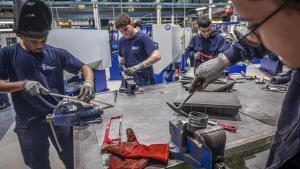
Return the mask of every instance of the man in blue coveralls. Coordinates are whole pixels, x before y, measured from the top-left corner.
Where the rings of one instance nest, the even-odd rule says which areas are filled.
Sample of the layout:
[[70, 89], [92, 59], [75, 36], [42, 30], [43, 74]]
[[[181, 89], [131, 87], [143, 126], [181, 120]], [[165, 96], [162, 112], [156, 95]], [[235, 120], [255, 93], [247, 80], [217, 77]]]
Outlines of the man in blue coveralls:
[[198, 23], [200, 34], [193, 36], [186, 50], [187, 50], [189, 56], [191, 61], [192, 66], [197, 67], [202, 63], [210, 59], [210, 58], [214, 58], [218, 56], [219, 53], [224, 51], [228, 49], [228, 45], [227, 45], [224, 37], [220, 35], [216, 32], [212, 30], [211, 20], [207, 17], [203, 16], [205, 17], [201, 17]]
[[300, 93], [300, 50], [299, 46], [300, 40], [300, 0], [263, 0], [259, 1], [247, 0], [232, 0], [235, 6], [242, 19], [248, 22], [248, 33], [243, 36], [238, 42], [234, 43], [232, 47], [221, 54], [216, 58], [202, 64], [198, 67], [195, 73], [195, 79], [192, 84], [190, 90], [200, 90], [217, 77], [227, 67], [236, 63], [241, 60], [251, 59], [260, 47], [264, 46], [278, 55], [282, 57], [282, 62], [294, 70], [292, 78], [283, 102], [281, 112], [278, 120], [277, 129], [270, 151], [268, 160], [266, 166], [267, 169], [295, 169], [300, 168]]
[[66, 168], [73, 169], [73, 140], [71, 127], [55, 127], [58, 137], [58, 139], [61, 144], [63, 151], [59, 152], [49, 125], [45, 120], [46, 115], [52, 112], [53, 106], [58, 104], [59, 98], [53, 97], [46, 94], [49, 92], [64, 94], [64, 85], [63, 70], [73, 73], [82, 73], [85, 79], [78, 98], [87, 102], [94, 98], [94, 94], [93, 73], [91, 69], [76, 58], [66, 50], [46, 45], [47, 38], [51, 25], [52, 20], [50, 9], [43, 1], [37, 0], [30, 0], [28, 1], [17, 1], [15, 15], [15, 25], [14, 29], [16, 33], [20, 38], [20, 43], [5, 47], [0, 50], [0, 92], [6, 92], [11, 93], [14, 107], [16, 114], [15, 118], [16, 122], [15, 131], [17, 135], [25, 164], [34, 169], [50, 169], [49, 154], [49, 149], [50, 145], [48, 139], [50, 138]]
[[115, 24], [117, 29], [122, 33], [123, 37], [119, 41], [119, 62], [122, 66], [123, 63], [126, 68], [125, 73], [130, 74], [128, 75], [133, 75], [136, 82], [138, 86], [145, 86], [155, 84], [154, 77], [153, 64], [160, 60], [160, 54], [159, 50], [155, 47], [155, 43], [144, 33], [134, 28], [130, 18], [127, 14], [122, 14], [117, 17]]

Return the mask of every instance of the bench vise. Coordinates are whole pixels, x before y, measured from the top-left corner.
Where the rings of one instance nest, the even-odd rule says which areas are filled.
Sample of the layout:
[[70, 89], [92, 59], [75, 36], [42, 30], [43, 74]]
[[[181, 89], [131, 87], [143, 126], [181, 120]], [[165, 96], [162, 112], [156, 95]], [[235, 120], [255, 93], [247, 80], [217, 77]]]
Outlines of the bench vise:
[[123, 84], [121, 88], [120, 87], [120, 92], [124, 92], [129, 94], [130, 95], [134, 95], [135, 93], [138, 89], [137, 83], [135, 82], [134, 77], [129, 75], [125, 74], [124, 70], [122, 73], [121, 71], [122, 80], [122, 84]]
[[80, 126], [96, 122], [102, 122], [102, 118], [103, 110], [100, 108], [96, 108], [90, 105], [77, 100], [70, 99], [69, 101], [67, 100], [63, 100], [57, 105], [52, 114], [48, 114], [46, 117], [47, 122], [51, 123], [50, 124], [51, 129], [60, 152], [62, 151], [62, 149], [57, 137], [57, 135], [54, 126]]
[[196, 169], [225, 169], [224, 158], [224, 152], [226, 141], [226, 134], [223, 128], [216, 126], [211, 126], [209, 125], [205, 128], [201, 129], [197, 129], [193, 132], [189, 132], [188, 121], [182, 120], [173, 120], [169, 122], [169, 130], [171, 135], [170, 152], [170, 158], [173, 159], [181, 160], [189, 164]]

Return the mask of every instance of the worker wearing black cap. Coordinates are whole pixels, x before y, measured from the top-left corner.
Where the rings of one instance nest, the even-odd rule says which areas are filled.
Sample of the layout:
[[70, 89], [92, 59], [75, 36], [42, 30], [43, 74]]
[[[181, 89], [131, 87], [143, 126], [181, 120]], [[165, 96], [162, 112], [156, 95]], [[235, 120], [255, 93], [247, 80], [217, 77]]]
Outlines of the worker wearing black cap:
[[[26, 1], [16, 1], [15, 12], [15, 21], [14, 30], [20, 39], [20, 43], [2, 48], [0, 51], [0, 92], [6, 92], [11, 93], [13, 105], [16, 112], [16, 124], [15, 131], [18, 137], [23, 157], [26, 165], [33, 169], [50, 169], [49, 156], [49, 149], [50, 145], [48, 139], [50, 139], [57, 150], [57, 147], [49, 125], [45, 119], [46, 115], [52, 112], [53, 106], [49, 105], [57, 105], [60, 99], [47, 95], [48, 92], [64, 94], [64, 86], [63, 71], [65, 70], [71, 73], [82, 73], [85, 79], [80, 92], [79, 99], [87, 102], [94, 98], [93, 72], [90, 68], [64, 49], [56, 48], [46, 44], [48, 34], [51, 27], [52, 18], [49, 8], [43, 1], [37, 0], [30, 0]], [[73, 169], [73, 140], [71, 127], [55, 127], [56, 131], [63, 150], [62, 152], [57, 151], [60, 158], [65, 165], [65, 169]]]

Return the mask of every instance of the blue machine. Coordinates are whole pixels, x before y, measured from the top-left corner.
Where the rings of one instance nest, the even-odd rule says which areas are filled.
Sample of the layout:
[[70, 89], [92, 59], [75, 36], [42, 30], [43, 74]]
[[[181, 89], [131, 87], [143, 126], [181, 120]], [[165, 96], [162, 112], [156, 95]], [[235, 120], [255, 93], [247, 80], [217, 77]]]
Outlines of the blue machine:
[[110, 33], [110, 37], [111, 53], [111, 57], [112, 65], [109, 69], [110, 73], [110, 80], [120, 80], [122, 79], [120, 74], [121, 70], [120, 66], [119, 68], [118, 54], [119, 38], [119, 34], [118, 30], [112, 30]]
[[206, 128], [197, 130], [192, 133], [187, 130], [187, 121], [181, 120], [173, 120], [169, 122], [169, 128], [171, 136], [170, 151], [170, 158], [173, 159], [181, 160], [192, 166], [193, 168], [197, 169], [201, 168], [202, 169], [225, 169], [224, 158], [224, 152], [226, 140], [226, 134], [224, 130], [218, 126], [207, 126]]

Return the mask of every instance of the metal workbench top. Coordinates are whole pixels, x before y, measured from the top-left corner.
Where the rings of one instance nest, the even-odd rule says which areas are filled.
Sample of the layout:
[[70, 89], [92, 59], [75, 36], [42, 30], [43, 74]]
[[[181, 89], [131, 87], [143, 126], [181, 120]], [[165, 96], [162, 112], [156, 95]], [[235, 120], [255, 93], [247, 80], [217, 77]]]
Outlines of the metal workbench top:
[[[128, 96], [123, 93], [118, 93], [117, 102], [113, 103], [114, 97], [114, 92], [109, 92], [96, 95], [95, 100], [98, 100], [113, 104], [113, 108], [104, 110], [103, 123], [90, 125], [84, 128], [76, 128], [74, 132], [75, 164], [76, 168], [97, 169], [103, 168], [102, 161], [105, 157], [100, 155], [100, 148], [102, 144], [105, 131], [105, 125], [110, 116], [120, 115], [123, 114], [122, 131], [122, 140], [126, 140], [126, 136], [125, 132], [126, 128], [133, 128], [140, 143], [144, 144], [167, 143], [170, 141], [169, 126], [169, 120], [182, 118], [172, 111], [166, 104], [167, 101], [171, 102], [180, 100], [188, 94], [179, 83], [171, 83], [169, 84], [150, 86], [143, 88], [144, 93], [133, 96]], [[284, 94], [265, 91], [261, 90], [262, 85], [257, 84], [253, 81], [246, 81], [246, 83], [239, 83], [234, 86], [234, 92], [239, 98], [242, 107], [237, 121], [218, 120], [236, 125], [238, 129], [236, 133], [226, 132], [227, 136], [225, 155], [230, 167], [243, 164], [242, 158], [264, 150], [269, 147], [276, 129], [276, 122], [280, 109]], [[180, 165], [180, 161], [173, 161], [169, 160], [169, 167]], [[112, 126], [112, 132], [115, 132], [119, 129], [115, 126]]]

